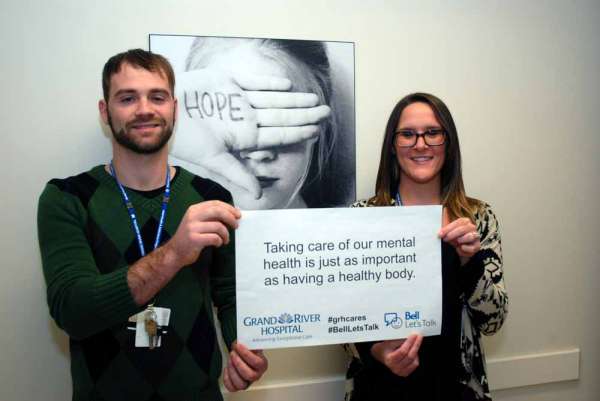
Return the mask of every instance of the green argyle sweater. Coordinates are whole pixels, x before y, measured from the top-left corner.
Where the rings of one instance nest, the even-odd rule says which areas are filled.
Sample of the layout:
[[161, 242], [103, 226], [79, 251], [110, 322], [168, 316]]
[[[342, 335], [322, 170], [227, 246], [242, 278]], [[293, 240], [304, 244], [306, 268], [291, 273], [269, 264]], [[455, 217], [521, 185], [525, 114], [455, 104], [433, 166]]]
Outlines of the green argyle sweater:
[[[233, 240], [225, 247], [204, 249], [195, 264], [181, 270], [157, 296], [155, 306], [172, 309], [167, 333], [161, 337], [161, 346], [153, 350], [135, 347], [135, 323], [128, 322], [128, 318], [144, 309], [135, 304], [127, 284], [126, 276], [128, 267], [141, 257], [130, 219], [115, 181], [100, 165], [75, 177], [50, 180], [39, 199], [38, 231], [50, 313], [56, 322], [70, 337], [71, 371], [73, 386], [73, 400], [136, 400], [222, 400], [218, 384], [222, 363], [215, 330], [212, 303], [216, 306], [225, 341], [228, 347], [235, 338], [235, 260]], [[171, 185], [171, 195], [162, 236], [162, 244], [173, 236], [188, 207], [197, 202], [216, 199], [231, 203], [231, 196], [227, 190], [212, 181], [195, 176], [179, 167]], [[145, 193], [127, 190], [135, 209], [146, 252], [152, 249], [160, 216], [162, 190]]]

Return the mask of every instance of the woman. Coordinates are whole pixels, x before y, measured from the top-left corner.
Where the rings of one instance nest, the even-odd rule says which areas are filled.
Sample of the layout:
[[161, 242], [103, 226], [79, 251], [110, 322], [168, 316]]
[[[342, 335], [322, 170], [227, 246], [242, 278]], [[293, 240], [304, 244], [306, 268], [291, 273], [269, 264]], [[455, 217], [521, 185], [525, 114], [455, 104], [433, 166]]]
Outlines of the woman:
[[[198, 174], [209, 175], [231, 190], [236, 205], [244, 209], [300, 208], [341, 204], [343, 200], [330, 181], [336, 177], [328, 171], [336, 166], [331, 159], [337, 133], [335, 119], [330, 109], [332, 95], [329, 62], [323, 43], [315, 41], [206, 37], [200, 37], [193, 42], [186, 63], [186, 74], [197, 72], [208, 73], [211, 86], [223, 79], [224, 84], [194, 97], [190, 103], [190, 92], [177, 96], [186, 103], [180, 106], [178, 133], [171, 153], [181, 161], [183, 166]], [[237, 103], [230, 105], [232, 112], [228, 114], [223, 103], [224, 112], [211, 120], [210, 115], [218, 115], [213, 110], [221, 92]], [[206, 152], [207, 135], [223, 141], [219, 152]], [[209, 105], [202, 116], [194, 114], [197, 103], [202, 103], [204, 98]], [[178, 87], [199, 85], [187, 77], [178, 78]], [[214, 101], [201, 97], [205, 93], [215, 93]], [[271, 82], [258, 83], [265, 77], [271, 77]], [[289, 84], [280, 86], [281, 79]], [[224, 121], [232, 115], [231, 121]]]
[[462, 179], [460, 150], [456, 127], [447, 106], [435, 96], [424, 93], [414, 93], [400, 100], [392, 111], [386, 127], [374, 197], [355, 203], [357, 207], [380, 206], [444, 205], [443, 222], [439, 235], [442, 241], [443, 323], [440, 336], [424, 337], [415, 333], [406, 339], [371, 343], [361, 343], [345, 346], [352, 358], [347, 377], [353, 380], [353, 391], [346, 396], [351, 400], [490, 400], [490, 396], [485, 369], [485, 362], [480, 342], [480, 334], [490, 335], [499, 330], [505, 319], [508, 302], [503, 280], [501, 246], [497, 220], [488, 204], [466, 196]]

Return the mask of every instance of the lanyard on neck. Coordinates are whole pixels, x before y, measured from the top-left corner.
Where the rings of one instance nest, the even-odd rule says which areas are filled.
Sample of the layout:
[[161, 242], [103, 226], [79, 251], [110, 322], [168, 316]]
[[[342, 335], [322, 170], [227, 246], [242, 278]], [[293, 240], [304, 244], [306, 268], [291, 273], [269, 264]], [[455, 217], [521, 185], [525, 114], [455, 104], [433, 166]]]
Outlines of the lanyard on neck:
[[[123, 200], [131, 220], [134, 231], [136, 235], [140, 253], [143, 258], [146, 254], [135, 211], [133, 206], [124, 188], [117, 178], [112, 160], [110, 161], [110, 171], [121, 192]], [[157, 248], [159, 244], [163, 229], [170, 195], [170, 175], [169, 166], [167, 165], [166, 173], [165, 192], [164, 191], [161, 207], [161, 212], [153, 249]]]
[[397, 191], [395, 196], [396, 206], [403, 206], [401, 198], [399, 194], [399, 191]]

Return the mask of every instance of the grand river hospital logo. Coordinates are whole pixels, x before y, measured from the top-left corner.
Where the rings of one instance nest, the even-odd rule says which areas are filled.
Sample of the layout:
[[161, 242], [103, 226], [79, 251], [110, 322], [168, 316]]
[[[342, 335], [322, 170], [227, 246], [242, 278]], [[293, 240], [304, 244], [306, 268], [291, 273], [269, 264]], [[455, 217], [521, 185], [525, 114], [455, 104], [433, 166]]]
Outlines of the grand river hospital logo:
[[260, 335], [272, 335], [289, 334], [304, 333], [303, 326], [307, 324], [316, 323], [320, 323], [320, 314], [293, 314], [285, 312], [278, 315], [271, 315], [254, 317], [252, 316], [247, 316], [243, 318], [243, 325], [250, 327], [257, 327], [260, 331]]
[[294, 322], [294, 318], [288, 313], [282, 313], [278, 318], [278, 323], [283, 324], [289, 324], [293, 322]]
[[402, 319], [397, 312], [389, 312], [384, 314], [384, 320], [386, 327], [391, 327], [395, 329], [398, 329], [402, 327], [403, 323]]

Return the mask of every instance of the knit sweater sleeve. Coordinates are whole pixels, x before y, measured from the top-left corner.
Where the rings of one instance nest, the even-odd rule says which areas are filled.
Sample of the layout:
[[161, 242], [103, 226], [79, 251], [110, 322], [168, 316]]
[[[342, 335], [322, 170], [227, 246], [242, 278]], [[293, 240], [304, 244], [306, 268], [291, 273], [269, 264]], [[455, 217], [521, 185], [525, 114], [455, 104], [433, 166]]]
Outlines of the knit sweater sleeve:
[[481, 238], [481, 249], [461, 268], [460, 279], [462, 288], [473, 324], [485, 335], [491, 335], [498, 331], [504, 323], [508, 310], [508, 298], [504, 283], [503, 272], [503, 264], [500, 233], [497, 219], [490, 206], [484, 203], [476, 213], [476, 225]]
[[[237, 337], [236, 320], [236, 297], [235, 293], [236, 289], [235, 280], [235, 234], [233, 229], [229, 230], [230, 239], [229, 243], [215, 249], [214, 260], [210, 270], [211, 295], [214, 305], [217, 309], [217, 315], [220, 323], [224, 341], [229, 350], [232, 343]], [[214, 195], [209, 199], [217, 199], [228, 203], [233, 204], [232, 196], [227, 190], [219, 186], [215, 185], [212, 190]]]
[[117, 323], [126, 321], [128, 317], [139, 311], [139, 307], [135, 304], [127, 283], [127, 265], [106, 274], [99, 273], [85, 233], [87, 213], [78, 198], [49, 183], [40, 197], [38, 207], [38, 234], [43, 270], [47, 286], [47, 300], [51, 315], [59, 327], [66, 331], [69, 336], [75, 339], [82, 339], [108, 328]]
[[236, 300], [235, 293], [235, 264], [234, 241], [234, 232], [230, 229], [230, 243], [218, 249], [215, 255], [215, 262], [211, 268], [211, 280], [212, 296], [213, 302], [216, 308], [222, 331], [224, 342], [230, 350], [232, 342], [237, 338], [236, 329], [236, 311], [235, 304]]

